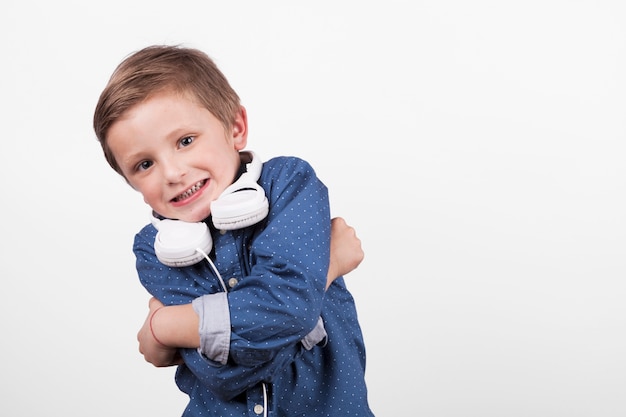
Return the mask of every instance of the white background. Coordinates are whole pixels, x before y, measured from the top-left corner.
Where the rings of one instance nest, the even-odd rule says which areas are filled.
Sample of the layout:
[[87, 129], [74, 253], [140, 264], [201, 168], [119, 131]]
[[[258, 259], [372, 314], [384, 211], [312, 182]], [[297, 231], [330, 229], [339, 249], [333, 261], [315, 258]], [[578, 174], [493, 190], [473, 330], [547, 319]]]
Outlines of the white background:
[[138, 196], [106, 164], [91, 127], [94, 105], [112, 70], [127, 54], [151, 43], [180, 43], [205, 50], [217, 61], [248, 108], [250, 127], [249, 147], [265, 158], [294, 154], [310, 161], [330, 190], [332, 212], [355, 226], [367, 255], [360, 268], [346, 277], [357, 303], [368, 351], [367, 377], [372, 408], [378, 416], [534, 416], [626, 416], [626, 196], [626, 7], [621, 0], [541, 1], [197, 1], [7, 1], [0, 10], [1, 203], [0, 416], [177, 416], [187, 401], [173, 383], [173, 369], [155, 369], [138, 354], [135, 335], [147, 312], [148, 297], [136, 278], [131, 246], [134, 233], [148, 220], [148, 210]]

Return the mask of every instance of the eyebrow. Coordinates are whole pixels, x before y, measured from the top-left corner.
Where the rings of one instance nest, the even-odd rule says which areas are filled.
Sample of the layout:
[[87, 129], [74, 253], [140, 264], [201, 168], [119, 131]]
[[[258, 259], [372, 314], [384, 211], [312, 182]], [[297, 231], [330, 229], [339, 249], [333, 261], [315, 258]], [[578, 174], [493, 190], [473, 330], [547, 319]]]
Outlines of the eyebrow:
[[134, 165], [138, 162], [147, 158], [147, 153], [144, 151], [139, 151], [141, 152], [136, 152], [131, 154], [127, 156], [119, 162], [121, 166], [127, 166], [134, 167]]

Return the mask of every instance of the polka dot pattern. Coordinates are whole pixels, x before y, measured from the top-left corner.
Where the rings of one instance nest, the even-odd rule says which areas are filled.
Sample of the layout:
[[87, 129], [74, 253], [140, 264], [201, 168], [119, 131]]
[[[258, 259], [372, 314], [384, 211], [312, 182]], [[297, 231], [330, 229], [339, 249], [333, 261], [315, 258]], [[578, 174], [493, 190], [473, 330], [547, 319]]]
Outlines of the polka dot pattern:
[[[354, 301], [341, 277], [325, 292], [330, 245], [330, 213], [327, 190], [308, 163], [296, 157], [278, 157], [265, 162], [260, 182], [270, 202], [270, 212], [267, 218], [257, 225], [225, 233], [212, 229], [215, 265], [229, 288], [228, 307], [230, 314], [230, 329], [223, 329], [218, 322], [215, 330], [230, 331], [229, 362], [225, 365], [216, 364], [194, 349], [181, 350], [186, 363], [178, 368], [176, 379], [179, 388], [190, 396], [183, 416], [257, 416], [260, 409], [269, 416], [373, 416], [368, 404], [365, 380], [365, 350]], [[152, 249], [156, 230], [149, 224], [136, 235], [134, 247], [140, 281], [148, 291], [167, 305], [183, 304], [203, 295], [222, 291], [219, 281], [206, 262], [183, 268], [170, 268], [159, 263]], [[327, 338], [309, 350], [304, 349], [301, 341], [315, 326], [321, 314]], [[264, 389], [269, 402], [264, 402]]]

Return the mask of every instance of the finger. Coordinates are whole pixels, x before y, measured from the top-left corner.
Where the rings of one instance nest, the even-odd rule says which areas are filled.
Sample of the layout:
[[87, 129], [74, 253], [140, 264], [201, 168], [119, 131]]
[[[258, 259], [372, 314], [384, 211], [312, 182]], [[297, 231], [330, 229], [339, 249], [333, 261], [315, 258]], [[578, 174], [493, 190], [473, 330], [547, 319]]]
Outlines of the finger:
[[333, 219], [337, 225], [346, 227], [344, 226], [348, 225], [347, 224], [344, 218], [340, 217], [335, 217], [337, 218]]

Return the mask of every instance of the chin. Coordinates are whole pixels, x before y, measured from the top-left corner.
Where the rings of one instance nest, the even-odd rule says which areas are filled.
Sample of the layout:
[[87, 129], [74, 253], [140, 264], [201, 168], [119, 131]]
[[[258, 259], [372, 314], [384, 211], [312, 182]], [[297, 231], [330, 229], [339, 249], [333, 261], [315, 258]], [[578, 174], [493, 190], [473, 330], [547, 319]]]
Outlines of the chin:
[[205, 213], [193, 214], [186, 216], [182, 216], [181, 219], [182, 220], [189, 222], [201, 222], [205, 219], [210, 216], [210, 211], [207, 211], [205, 215]]

